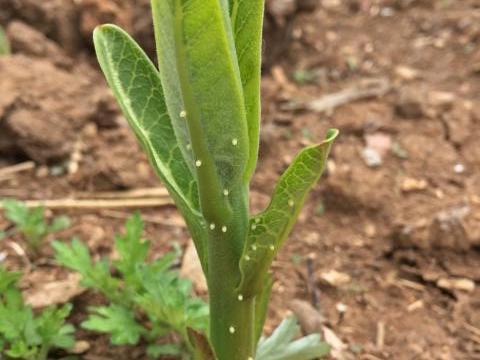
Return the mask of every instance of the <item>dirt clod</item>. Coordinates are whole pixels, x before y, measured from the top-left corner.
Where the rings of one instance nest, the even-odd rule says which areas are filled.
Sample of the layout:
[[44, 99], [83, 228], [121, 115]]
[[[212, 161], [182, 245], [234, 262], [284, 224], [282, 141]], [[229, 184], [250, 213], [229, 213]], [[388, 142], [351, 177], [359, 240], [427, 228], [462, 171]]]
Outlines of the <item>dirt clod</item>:
[[[94, 114], [99, 106], [99, 101], [96, 95], [97, 87], [95, 83], [96, 78], [87, 74], [96, 75], [88, 65], [84, 64], [77, 66], [73, 72], [58, 67], [47, 59], [34, 58], [19, 54], [0, 58], [0, 71], [10, 75], [0, 81], [0, 93], [8, 95], [0, 100], [0, 154], [25, 156], [40, 163], [64, 160], [70, 155], [79, 131]], [[53, 44], [45, 42], [46, 48], [52, 51], [56, 49]], [[37, 32], [31, 32], [32, 36], [37, 36]], [[47, 51], [46, 56], [54, 54]], [[15, 27], [24, 25], [16, 24]]]

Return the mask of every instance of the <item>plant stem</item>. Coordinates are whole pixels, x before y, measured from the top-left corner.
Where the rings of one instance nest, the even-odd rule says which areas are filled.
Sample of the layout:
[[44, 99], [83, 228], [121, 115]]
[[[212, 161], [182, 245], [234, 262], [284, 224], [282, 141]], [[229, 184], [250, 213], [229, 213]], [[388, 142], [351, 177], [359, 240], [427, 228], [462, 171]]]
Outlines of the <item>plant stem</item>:
[[207, 251], [208, 261], [207, 278], [209, 290], [210, 310], [210, 339], [218, 360], [246, 360], [253, 359], [255, 338], [254, 313], [255, 315], [254, 299], [245, 299], [236, 292], [240, 279], [239, 263], [246, 237], [248, 224], [248, 184], [231, 184], [228, 194], [224, 194], [224, 185], [219, 176], [219, 172], [213, 155], [210, 151], [202, 123], [200, 108], [191, 86], [191, 80], [187, 60], [187, 44], [183, 32], [184, 10], [182, 0], [175, 0], [175, 39], [177, 67], [182, 91], [191, 143], [196, 161], [196, 169], [201, 209], [208, 231]]
[[47, 344], [43, 344], [40, 349], [38, 355], [37, 360], [47, 360], [49, 347]]
[[230, 256], [229, 251], [225, 251], [225, 246], [219, 246], [221, 241], [227, 242], [219, 236], [209, 244], [209, 282], [210, 322], [210, 339], [215, 350], [218, 360], [246, 360], [254, 356], [254, 299], [243, 299], [235, 290], [238, 280], [238, 262]]
[[210, 232], [210, 237], [208, 243], [208, 272], [207, 276], [209, 289], [210, 315], [210, 339], [217, 356], [218, 360], [247, 360], [254, 357], [255, 330], [255, 299], [245, 297], [236, 290], [240, 279], [239, 260], [242, 253], [248, 224], [247, 209], [248, 189], [239, 187], [233, 190], [230, 195], [232, 203], [236, 204], [234, 215], [224, 229], [218, 226]]
[[[210, 292], [210, 309], [211, 313], [210, 322], [210, 338], [216, 353], [218, 360], [244, 360], [253, 359], [254, 353], [254, 299], [250, 299], [239, 301], [235, 296], [234, 292], [221, 290], [217, 292], [212, 289]], [[229, 294], [230, 292], [231, 296], [226, 297], [225, 294]]]

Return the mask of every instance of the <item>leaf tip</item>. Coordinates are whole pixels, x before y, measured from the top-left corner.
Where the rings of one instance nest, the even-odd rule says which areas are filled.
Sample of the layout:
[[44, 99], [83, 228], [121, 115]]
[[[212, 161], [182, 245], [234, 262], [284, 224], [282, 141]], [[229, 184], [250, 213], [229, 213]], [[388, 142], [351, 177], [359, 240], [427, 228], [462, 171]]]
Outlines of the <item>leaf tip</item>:
[[120, 30], [122, 29], [113, 24], [110, 24], [106, 23], [108, 24], [104, 24], [96, 26], [93, 32], [93, 36], [94, 42], [98, 40], [103, 35], [107, 35], [105, 34], [109, 31], [116, 30]]
[[327, 131], [326, 136], [324, 142], [330, 143], [334, 141], [337, 137], [339, 134], [339, 130], [335, 128], [331, 128]]
[[93, 36], [94, 40], [98, 38], [98, 36], [100, 36], [105, 27], [105, 23], [104, 25], [100, 25], [96, 26], [93, 32]]
[[102, 24], [97, 26], [96, 26], [94, 30], [94, 33], [97, 33], [102, 31], [107, 30], [115, 25], [109, 24]]

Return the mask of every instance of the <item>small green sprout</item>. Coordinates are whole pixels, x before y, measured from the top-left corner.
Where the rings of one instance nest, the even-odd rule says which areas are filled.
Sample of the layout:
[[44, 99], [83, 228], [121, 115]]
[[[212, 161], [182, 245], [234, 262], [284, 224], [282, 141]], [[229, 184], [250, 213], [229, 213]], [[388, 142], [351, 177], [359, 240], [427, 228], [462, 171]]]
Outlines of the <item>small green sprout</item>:
[[306, 69], [308, 70], [298, 70], [293, 73], [293, 77], [296, 82], [301, 85], [311, 83], [318, 81], [320, 77], [321, 78], [322, 73], [320, 69], [314, 69], [310, 70]]
[[[208, 334], [194, 333], [195, 359], [244, 360], [259, 358], [256, 354], [266, 315], [272, 280], [269, 270], [275, 256], [279, 251], [295, 223], [308, 193], [321, 176], [332, 144], [338, 133], [335, 129], [329, 130], [324, 140], [301, 151], [278, 181], [269, 206], [259, 214], [249, 215], [249, 184], [257, 164], [259, 141], [260, 111], [261, 46], [264, 0], [151, 0], [157, 49], [158, 69], [128, 34], [114, 25], [102, 25], [95, 30], [94, 43], [101, 68], [129, 123], [148, 156], [153, 167], [172, 197], [188, 226], [208, 283], [210, 315]], [[312, 358], [311, 354], [295, 346], [299, 355], [288, 359], [304, 360]], [[323, 346], [316, 337], [317, 346]]]
[[10, 44], [6, 34], [1, 25], [0, 27], [0, 56], [7, 55], [8, 55], [11, 53]]
[[320, 217], [325, 214], [326, 210], [326, 206], [324, 202], [322, 201], [320, 201], [315, 208], [315, 215], [319, 217]]
[[[189, 328], [204, 332], [208, 327], [208, 306], [201, 300], [191, 296], [191, 283], [187, 280], [181, 279], [176, 271], [171, 270], [176, 254], [170, 253], [150, 263], [146, 262], [150, 242], [142, 240], [143, 222], [137, 213], [127, 221], [125, 235], [116, 237], [115, 245], [119, 258], [112, 263], [117, 276], [113, 276], [110, 270], [110, 262], [106, 259], [94, 262], [86, 245], [77, 240], [73, 240], [70, 246], [57, 241], [53, 244], [58, 262], [64, 266], [80, 273], [82, 277], [82, 284], [86, 287], [100, 292], [109, 300], [109, 305], [90, 308], [90, 316], [80, 325], [85, 329], [110, 334], [112, 345], [136, 345], [142, 338], [148, 343], [147, 352], [152, 357], [163, 355], [184, 355], [194, 351], [188, 335]], [[180, 344], [157, 344], [157, 338], [174, 333], [180, 340]], [[140, 319], [148, 319], [148, 326], [145, 321]]]
[[[68, 217], [64, 216], [55, 217], [51, 222], [47, 222], [45, 218], [45, 211], [43, 207], [38, 207], [30, 209], [23, 203], [19, 201], [9, 199], [2, 202], [5, 212], [5, 217], [14, 224], [14, 231], [19, 231], [26, 241], [29, 252], [33, 255], [38, 255], [44, 240], [48, 235], [70, 227], [70, 221]], [[1, 238], [10, 235], [8, 231], [0, 235]]]
[[21, 293], [17, 285], [20, 274], [7, 271], [0, 266], [0, 359], [4, 354], [7, 359], [38, 360], [47, 360], [48, 353], [53, 348], [71, 349], [75, 343], [73, 335], [74, 326], [64, 323], [72, 308], [70, 303], [59, 308], [53, 307], [46, 308], [35, 316], [31, 307], [24, 304]]

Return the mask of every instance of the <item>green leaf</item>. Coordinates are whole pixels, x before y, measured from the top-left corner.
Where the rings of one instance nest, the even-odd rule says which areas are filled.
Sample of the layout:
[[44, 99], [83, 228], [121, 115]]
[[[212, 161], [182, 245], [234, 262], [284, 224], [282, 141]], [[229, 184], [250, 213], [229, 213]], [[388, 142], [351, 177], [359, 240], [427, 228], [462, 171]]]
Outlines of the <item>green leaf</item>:
[[275, 256], [293, 227], [304, 202], [306, 195], [317, 182], [323, 172], [330, 147], [338, 132], [337, 130], [330, 130], [322, 143], [305, 148], [299, 153], [290, 166], [281, 177], [276, 186], [270, 203], [265, 211], [251, 219], [249, 233], [240, 263], [242, 277], [238, 292], [246, 296], [254, 296], [260, 292], [264, 283], [264, 278]]
[[70, 219], [68, 216], [61, 216], [54, 218], [49, 228], [49, 232], [55, 232], [63, 230], [68, 228], [71, 224]]
[[30, 247], [36, 252], [39, 248], [41, 244], [41, 240], [48, 235], [49, 231], [47, 222], [45, 220], [43, 207], [38, 207], [30, 210], [27, 209], [27, 216], [24, 220], [24, 224], [19, 224], [17, 225], [21, 231], [28, 241]]
[[198, 161], [196, 169], [203, 213], [207, 220], [218, 223], [228, 217], [230, 205], [229, 198], [223, 195], [223, 190], [236, 191], [243, 182], [245, 168], [249, 157], [248, 130], [240, 76], [230, 21], [225, 8], [218, 0], [153, 0], [152, 5], [157, 45], [160, 74], [165, 91], [169, 114], [179, 133], [186, 134], [177, 140], [191, 143], [193, 152], [193, 161]]
[[30, 360], [36, 360], [36, 356], [38, 352], [38, 348], [34, 347], [30, 347], [24, 340], [18, 340], [13, 343], [9, 350], [8, 350], [4, 353], [11, 358], [17, 359]]
[[133, 345], [137, 344], [141, 336], [146, 330], [136, 322], [134, 313], [128, 309], [118, 305], [113, 304], [109, 306], [96, 307], [91, 310], [95, 313], [90, 315], [88, 319], [81, 324], [82, 328], [99, 332], [111, 334], [111, 342], [115, 345], [123, 345], [128, 344]]
[[171, 120], [174, 131], [176, 135], [178, 144], [186, 161], [188, 166], [193, 174], [195, 174], [195, 160], [191, 148], [191, 144], [188, 126], [186, 120], [186, 113], [179, 78], [179, 73], [176, 66], [175, 49], [174, 18], [172, 15], [174, 5], [173, 0], [152, 1], [152, 8], [155, 31], [155, 35], [157, 46], [157, 54], [160, 72], [161, 81], [165, 92], [164, 94], [169, 116]]
[[6, 199], [1, 202], [5, 210], [5, 217], [12, 222], [17, 225], [21, 225], [25, 224], [27, 219], [29, 215], [29, 210], [22, 202], [11, 199]]
[[11, 52], [10, 45], [7, 37], [5, 32], [1, 26], [0, 27], [0, 56], [5, 55], [9, 55]]
[[72, 304], [67, 304], [60, 308], [51, 307], [44, 310], [35, 320], [35, 326], [42, 340], [43, 345], [53, 346], [66, 349], [74, 347], [75, 341], [73, 336], [74, 330], [73, 326], [69, 324], [65, 324], [65, 320], [69, 315], [72, 309]]
[[37, 345], [41, 343], [41, 339], [35, 328], [34, 319], [32, 309], [23, 303], [22, 295], [17, 286], [17, 282], [20, 276], [18, 273], [10, 273], [0, 267], [0, 337], [11, 343], [19, 341], [24, 338], [28, 340], [28, 344], [32, 345]]
[[7, 290], [15, 288], [18, 281], [21, 277], [21, 273], [15, 272], [10, 272], [6, 270], [2, 267], [0, 265], [0, 302], [2, 298], [2, 295], [6, 293], [8, 291]]
[[57, 348], [67, 349], [71, 349], [75, 344], [75, 339], [73, 335], [75, 331], [75, 329], [73, 325], [69, 324], [66, 324], [61, 327], [56, 335], [52, 340], [52, 345]]
[[282, 322], [274, 331], [271, 336], [267, 339], [262, 339], [259, 343], [257, 351], [257, 356], [262, 356], [263, 354], [267, 354], [276, 350], [279, 345], [285, 345], [292, 340], [299, 331], [296, 319], [291, 316], [282, 321]]
[[108, 261], [103, 260], [93, 263], [87, 246], [77, 239], [73, 239], [70, 246], [59, 241], [55, 241], [51, 244], [55, 251], [55, 258], [58, 263], [72, 270], [76, 271], [82, 275], [82, 285], [89, 288], [97, 289], [110, 299], [121, 301], [126, 300], [119, 291], [119, 280], [112, 277], [110, 273], [109, 265]]
[[126, 277], [132, 276], [135, 272], [137, 264], [145, 262], [149, 248], [149, 241], [142, 241], [143, 223], [139, 213], [136, 213], [126, 221], [126, 232], [124, 236], [115, 236], [115, 243], [116, 249], [120, 255], [120, 259], [114, 263], [116, 268]]
[[188, 280], [179, 278], [178, 273], [171, 271], [159, 271], [155, 266], [143, 265], [139, 265], [138, 270], [143, 286], [146, 292], [137, 296], [135, 300], [138, 306], [143, 309], [150, 318], [152, 322], [156, 323], [163, 324], [170, 329], [180, 330], [181, 334], [188, 327], [192, 327], [198, 329], [206, 329], [208, 322], [208, 306], [200, 299], [191, 297], [191, 284]]
[[182, 354], [182, 350], [180, 346], [176, 344], [165, 344], [161, 345], [157, 344], [152, 344], [154, 345], [148, 345], [147, 348], [147, 355], [154, 358], [159, 358], [157, 357], [168, 355], [173, 356], [177, 356]]
[[55, 241], [51, 244], [55, 251], [55, 257], [57, 261], [62, 265], [66, 267], [76, 271], [86, 277], [88, 273], [93, 266], [91, 257], [87, 246], [77, 239], [75, 237], [72, 241], [70, 246], [59, 241]]
[[[41, 339], [35, 329], [33, 321], [33, 313], [31, 309], [23, 305], [20, 292], [11, 290], [7, 293], [6, 301], [2, 304], [0, 302], [0, 335], [8, 341], [13, 342], [19, 339], [26, 338], [29, 340], [29, 344], [41, 344]], [[28, 337], [24, 336], [28, 333]]]
[[125, 32], [114, 25], [104, 25], [95, 29], [94, 38], [95, 46], [99, 62], [110, 86], [114, 93], [129, 123], [147, 152], [153, 164], [166, 186], [188, 205], [193, 209], [197, 208], [195, 188], [195, 181], [179, 149], [169, 116], [165, 104], [163, 90], [157, 70], [137, 43]]
[[170, 193], [180, 211], [184, 215], [193, 237], [203, 266], [206, 267], [203, 234], [202, 219], [199, 211], [199, 200], [195, 174], [192, 170], [192, 165], [186, 162], [181, 144], [178, 140], [178, 133], [174, 130], [165, 104], [163, 90], [158, 71], [135, 41], [124, 31], [113, 25], [104, 25], [96, 29], [94, 33], [94, 42], [99, 62], [109, 84], [112, 89], [123, 112], [147, 154], [153, 167]]
[[310, 360], [320, 358], [328, 355], [330, 348], [328, 344], [322, 342], [319, 334], [314, 334], [301, 338], [297, 340], [293, 340], [296, 334], [300, 332], [295, 317], [289, 317], [281, 323], [269, 338], [260, 340], [257, 350], [256, 360]]
[[152, 329], [148, 337], [153, 339], [174, 332], [178, 334], [184, 343], [189, 343], [186, 334], [188, 326], [197, 329], [206, 330], [208, 326], [208, 306], [200, 299], [192, 297], [191, 282], [180, 278], [177, 272], [170, 269], [171, 262], [176, 257], [174, 253], [170, 253], [151, 264], [137, 264], [136, 273], [141, 283], [141, 290], [136, 295], [134, 300], [136, 306], [146, 314], [152, 325]]
[[2, 201], [5, 209], [5, 217], [10, 220], [22, 234], [28, 242], [29, 248], [35, 253], [38, 251], [42, 240], [50, 233], [64, 229], [70, 225], [69, 220], [66, 216], [61, 216], [54, 219], [50, 226], [45, 219], [44, 208], [40, 207], [29, 209], [22, 202], [10, 199]]
[[259, 137], [260, 117], [261, 119], [260, 108], [261, 55], [264, 4], [264, 0], [230, 0], [231, 4], [231, 19], [234, 34], [236, 50], [241, 76], [248, 127], [249, 143], [249, 158], [245, 176], [248, 181], [255, 170], [258, 156]]
[[0, 352], [3, 348], [8, 349], [5, 353], [11, 358], [42, 360], [46, 359], [47, 354], [50, 348], [54, 347], [65, 348], [71, 348], [74, 344], [74, 327], [69, 324], [65, 324], [65, 319], [70, 313], [72, 306], [68, 304], [60, 308], [50, 307], [45, 309], [35, 317], [30, 306], [24, 304], [21, 293], [15, 284], [20, 274], [7, 272], [0, 267]]

